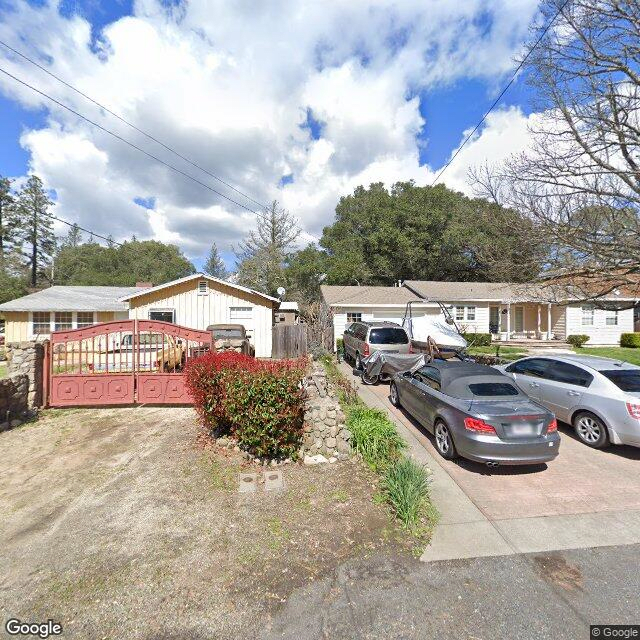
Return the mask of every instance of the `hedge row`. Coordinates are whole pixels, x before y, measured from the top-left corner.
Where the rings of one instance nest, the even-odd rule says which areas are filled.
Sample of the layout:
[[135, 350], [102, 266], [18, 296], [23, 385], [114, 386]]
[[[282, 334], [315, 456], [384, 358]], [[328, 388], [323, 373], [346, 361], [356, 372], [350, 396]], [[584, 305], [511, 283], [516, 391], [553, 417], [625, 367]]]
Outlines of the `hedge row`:
[[490, 333], [471, 333], [467, 332], [461, 334], [465, 339], [468, 343], [469, 347], [487, 346], [491, 346], [492, 342], [492, 337]]
[[304, 393], [300, 384], [305, 372], [306, 364], [305, 360], [291, 361], [263, 361], [233, 352], [209, 353], [190, 362], [186, 370], [187, 385], [203, 424], [216, 436], [231, 434], [237, 438], [242, 448], [259, 457], [280, 458], [296, 457], [302, 439], [304, 419]]
[[640, 332], [636, 332], [634, 333], [622, 333], [620, 340], [620, 346], [630, 348], [640, 348]]

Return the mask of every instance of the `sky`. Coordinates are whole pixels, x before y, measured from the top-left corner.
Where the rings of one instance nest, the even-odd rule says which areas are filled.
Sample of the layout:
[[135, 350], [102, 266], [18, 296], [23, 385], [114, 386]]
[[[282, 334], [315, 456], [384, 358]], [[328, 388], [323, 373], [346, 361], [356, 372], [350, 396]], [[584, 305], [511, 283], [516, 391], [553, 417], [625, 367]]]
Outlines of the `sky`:
[[[326, 0], [61, 0], [0, 0], [0, 40], [206, 171], [202, 171], [91, 102], [0, 44], [0, 67], [104, 128], [100, 129], [0, 72], [0, 175], [13, 178], [17, 187], [32, 173], [39, 175], [55, 201], [55, 215], [117, 240], [153, 238], [178, 245], [199, 268], [214, 241], [231, 269], [234, 262], [233, 249], [255, 223], [255, 210], [275, 199], [299, 219], [303, 244], [320, 238], [323, 227], [332, 223], [338, 199], [361, 185], [409, 180], [429, 185], [507, 82], [537, 18], [537, 0]], [[521, 76], [441, 178], [445, 185], [471, 195], [467, 175], [469, 168], [484, 162], [497, 162], [527, 147], [532, 94]], [[106, 132], [105, 128], [182, 172], [173, 171]], [[62, 236], [67, 230], [60, 222], [55, 229]]]

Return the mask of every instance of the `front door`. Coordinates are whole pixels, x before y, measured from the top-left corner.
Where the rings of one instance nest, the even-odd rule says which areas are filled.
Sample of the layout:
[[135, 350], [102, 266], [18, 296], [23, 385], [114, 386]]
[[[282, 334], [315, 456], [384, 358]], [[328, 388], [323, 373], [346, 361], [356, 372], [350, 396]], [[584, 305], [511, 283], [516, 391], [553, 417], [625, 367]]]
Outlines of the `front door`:
[[514, 309], [514, 332], [521, 335], [524, 331], [524, 308], [521, 306], [515, 306]]
[[489, 306], [489, 325], [491, 334], [498, 334], [500, 331], [500, 311], [498, 306]]

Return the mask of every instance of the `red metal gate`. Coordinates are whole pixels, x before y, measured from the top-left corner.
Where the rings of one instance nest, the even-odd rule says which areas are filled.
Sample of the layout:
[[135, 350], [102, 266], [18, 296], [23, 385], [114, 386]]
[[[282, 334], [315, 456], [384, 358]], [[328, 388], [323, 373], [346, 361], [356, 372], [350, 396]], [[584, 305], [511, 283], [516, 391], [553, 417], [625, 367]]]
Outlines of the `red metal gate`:
[[211, 332], [187, 328], [165, 322], [145, 320], [125, 320], [98, 324], [80, 329], [52, 332], [45, 360], [45, 387], [48, 391], [48, 407], [141, 404], [190, 404], [191, 400], [185, 385], [184, 368], [188, 361], [213, 348]]

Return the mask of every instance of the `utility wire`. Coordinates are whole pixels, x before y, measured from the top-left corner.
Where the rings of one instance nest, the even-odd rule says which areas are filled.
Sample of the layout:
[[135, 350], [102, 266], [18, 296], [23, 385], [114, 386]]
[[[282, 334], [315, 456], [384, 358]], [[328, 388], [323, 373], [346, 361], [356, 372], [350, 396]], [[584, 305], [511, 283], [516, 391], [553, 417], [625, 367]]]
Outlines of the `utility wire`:
[[252, 213], [258, 215], [255, 210], [233, 199], [196, 178], [190, 174], [165, 161], [94, 121], [78, 112], [44, 92], [31, 85], [0, 67], [0, 72], [42, 96], [109, 135], [172, 170], [193, 181], [201, 186], [222, 197], [236, 205]]
[[480, 120], [458, 148], [450, 159], [440, 171], [431, 184], [432, 188], [459, 154], [462, 149], [469, 141], [484, 122], [487, 117], [497, 105], [516, 79], [517, 75], [524, 65], [530, 56], [540, 43], [560, 14], [571, 0], [565, 0], [545, 27], [538, 38], [528, 51], [515, 70], [510, 80]]
[[65, 224], [71, 227], [75, 227], [79, 230], [83, 231], [90, 234], [90, 236], [97, 237], [118, 246], [123, 246], [123, 244], [112, 239], [112, 238], [104, 236], [81, 226], [76, 223], [71, 223], [53, 214], [49, 213], [43, 212], [42, 216], [43, 215], [50, 218]]
[[0, 45], [2, 45], [17, 55], [38, 68], [62, 84], [116, 118], [128, 126], [188, 163], [221, 183], [238, 194], [262, 208], [268, 208], [268, 205], [261, 203], [203, 167], [152, 135], [134, 125], [116, 112], [102, 104], [90, 96], [81, 91], [40, 64], [28, 56], [12, 47], [4, 41], [0, 40]]

